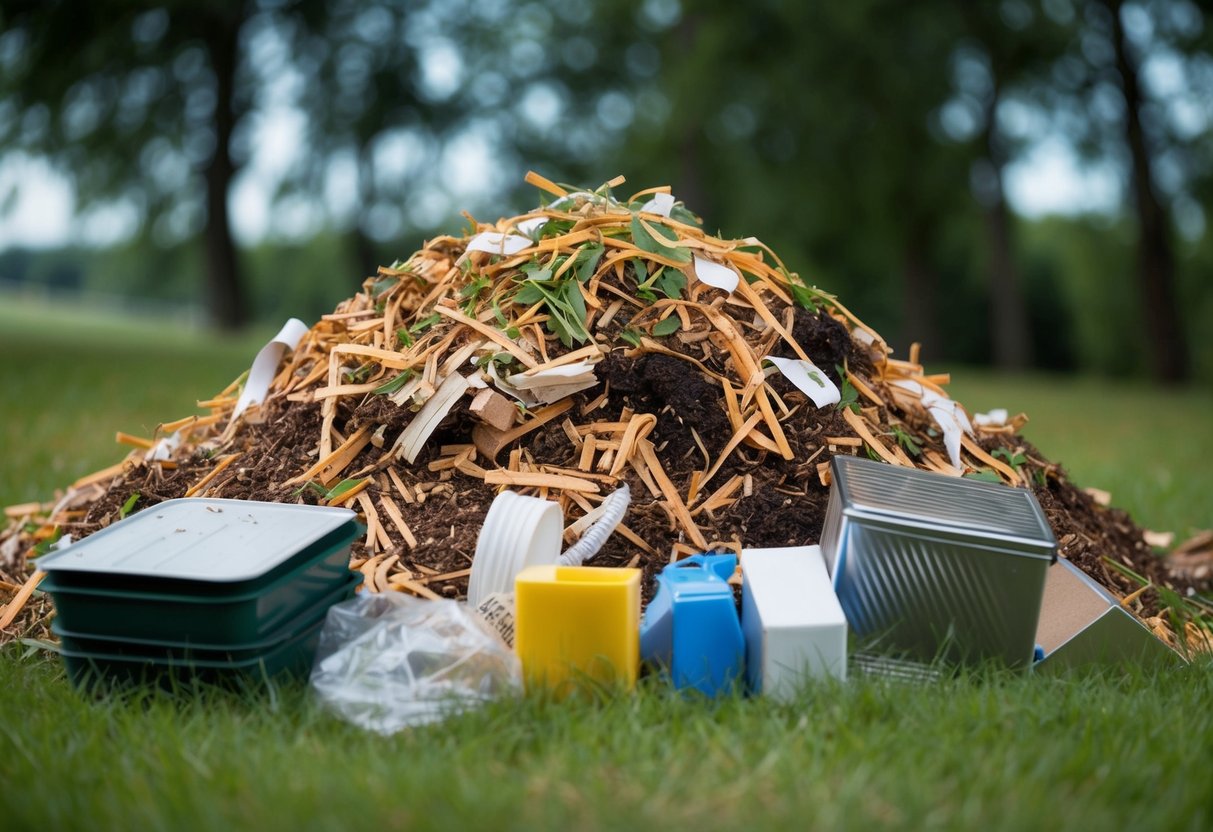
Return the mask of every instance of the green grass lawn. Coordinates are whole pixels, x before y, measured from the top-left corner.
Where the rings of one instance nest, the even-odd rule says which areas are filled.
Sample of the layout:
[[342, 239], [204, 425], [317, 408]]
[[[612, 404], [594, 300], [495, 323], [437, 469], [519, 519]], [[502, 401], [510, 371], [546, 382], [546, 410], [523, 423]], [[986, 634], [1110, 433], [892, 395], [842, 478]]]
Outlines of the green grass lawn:
[[[774, 826], [788, 828], [1021, 829], [1064, 828], [1207, 829], [1213, 822], [1213, 666], [1207, 661], [1166, 676], [1117, 671], [1044, 679], [987, 671], [920, 687], [865, 680], [811, 686], [792, 704], [736, 698], [710, 702], [680, 698], [647, 679], [636, 695], [560, 704], [531, 697], [506, 701], [439, 726], [383, 738], [352, 728], [319, 710], [300, 684], [237, 694], [202, 688], [174, 698], [147, 691], [97, 700], [73, 692], [54, 658], [12, 644], [0, 651], [0, 829], [402, 828], [531, 827], [721, 829]], [[111, 441], [116, 430], [147, 434], [161, 421], [184, 415], [246, 367], [266, 333], [221, 344], [172, 327], [114, 325], [28, 307], [0, 309], [0, 504], [36, 499], [123, 454]], [[1140, 385], [1041, 377], [1007, 379], [954, 368], [953, 394], [973, 410], [1004, 406], [1033, 416], [1026, 434], [1051, 458], [1065, 463], [1079, 483], [1107, 489], [1146, 526], [1180, 532], [1213, 525], [1213, 397], [1192, 391], [1158, 392]]]

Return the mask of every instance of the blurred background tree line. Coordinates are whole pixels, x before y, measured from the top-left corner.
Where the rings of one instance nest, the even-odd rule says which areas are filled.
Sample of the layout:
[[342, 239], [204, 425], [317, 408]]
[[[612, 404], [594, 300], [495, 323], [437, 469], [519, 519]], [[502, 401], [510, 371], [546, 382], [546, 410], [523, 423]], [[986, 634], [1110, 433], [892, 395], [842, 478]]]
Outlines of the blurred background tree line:
[[[78, 218], [63, 245], [31, 247], [14, 240], [0, 251], [0, 286], [117, 294], [133, 300], [202, 304], [221, 328], [326, 313], [380, 264], [407, 256], [428, 236], [465, 227], [460, 209], [487, 221], [532, 207], [537, 195], [520, 181], [528, 167], [559, 181], [595, 185], [623, 172], [635, 189], [665, 183], [723, 236], [759, 236], [811, 282], [838, 295], [899, 348], [921, 340], [929, 359], [1149, 376], [1164, 381], [1213, 378], [1213, 237], [1207, 212], [1213, 187], [1213, 34], [1205, 9], [1189, 0], [965, 0], [798, 2], [519, 0], [249, 0], [245, 2], [8, 0], [0, 8], [0, 160], [46, 160], [70, 181]], [[1108, 205], [1056, 215], [1022, 216], [1007, 198], [1008, 171], [1044, 147], [1058, 148], [1111, 181]], [[9, 213], [30, 181], [10, 177]], [[255, 223], [240, 220], [244, 200], [262, 205]]]

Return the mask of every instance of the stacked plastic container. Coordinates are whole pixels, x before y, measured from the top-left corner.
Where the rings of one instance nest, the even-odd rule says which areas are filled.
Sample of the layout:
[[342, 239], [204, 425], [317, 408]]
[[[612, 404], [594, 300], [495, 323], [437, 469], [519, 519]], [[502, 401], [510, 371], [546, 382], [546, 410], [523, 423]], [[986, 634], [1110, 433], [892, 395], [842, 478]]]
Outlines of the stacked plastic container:
[[61, 652], [71, 680], [78, 685], [133, 679], [205, 679], [217, 681], [246, 674], [262, 677], [309, 671], [328, 607], [353, 595], [362, 577], [348, 569], [350, 543], [362, 532], [353, 512], [347, 509], [223, 499], [178, 499], [153, 506], [40, 560], [39, 567], [48, 573], [41, 587], [51, 593], [57, 610], [53, 630], [61, 639]]

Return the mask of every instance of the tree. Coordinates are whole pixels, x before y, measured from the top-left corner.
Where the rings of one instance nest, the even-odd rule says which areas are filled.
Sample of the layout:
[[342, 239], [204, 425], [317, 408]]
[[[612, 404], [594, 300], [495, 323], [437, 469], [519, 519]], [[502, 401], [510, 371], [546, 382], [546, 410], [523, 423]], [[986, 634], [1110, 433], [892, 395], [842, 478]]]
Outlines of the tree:
[[[1206, 149], [1210, 124], [1207, 103], [1213, 95], [1213, 80], [1206, 68], [1212, 60], [1203, 13], [1187, 0], [1148, 0], [1130, 3], [1118, 0], [1088, 0], [1074, 4], [1070, 52], [1059, 60], [1058, 79], [1050, 93], [1054, 98], [1053, 112], [1064, 114], [1072, 138], [1091, 157], [1115, 160], [1123, 170], [1130, 212], [1135, 221], [1137, 237], [1136, 284], [1152, 376], [1163, 382], [1181, 382], [1190, 375], [1190, 348], [1179, 304], [1173, 207], [1177, 204], [1196, 204], [1192, 196], [1213, 173], [1213, 160]], [[1174, 89], [1168, 93], [1146, 80], [1148, 64], [1161, 61], [1170, 65]], [[1194, 104], [1204, 108], [1203, 123], [1195, 129], [1175, 115]]]
[[208, 306], [215, 323], [232, 329], [246, 323], [248, 311], [227, 209], [230, 186], [244, 158], [234, 152], [235, 141], [252, 106], [254, 75], [243, 44], [260, 14], [254, 4], [228, 2], [135, 4], [108, 0], [84, 4], [17, 0], [4, 11], [0, 106], [9, 116], [0, 120], [0, 143], [46, 157], [71, 174], [81, 207], [119, 201], [136, 209], [150, 233], [181, 239], [202, 228], [205, 241]]

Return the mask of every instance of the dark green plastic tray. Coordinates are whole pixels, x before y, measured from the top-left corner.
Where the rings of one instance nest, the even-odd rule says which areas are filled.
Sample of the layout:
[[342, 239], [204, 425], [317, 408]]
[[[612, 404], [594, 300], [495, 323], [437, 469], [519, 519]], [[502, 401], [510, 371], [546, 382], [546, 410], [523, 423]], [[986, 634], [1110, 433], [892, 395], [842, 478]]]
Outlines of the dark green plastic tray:
[[62, 586], [56, 572], [45, 577], [40, 588], [52, 594], [58, 624], [64, 631], [89, 634], [98, 638], [135, 639], [229, 647], [249, 644], [271, 637], [281, 626], [323, 600], [348, 579], [348, 542], [333, 551], [316, 553], [315, 561], [331, 563], [335, 558], [343, 564], [339, 572], [326, 565], [314, 570], [306, 562], [296, 571], [282, 574], [268, 584], [232, 593], [219, 593], [212, 584], [205, 593], [190, 586], [184, 591], [150, 591]]
[[154, 660], [145, 657], [90, 653], [62, 650], [63, 661], [70, 680], [77, 687], [87, 689], [117, 685], [148, 683], [170, 688], [176, 683], [201, 681], [218, 684], [271, 678], [285, 675], [302, 678], [309, 674], [324, 622], [322, 617], [310, 627], [260, 654], [239, 660], [171, 659]]
[[189, 660], [241, 662], [251, 658], [258, 658], [324, 618], [332, 605], [351, 598], [362, 581], [362, 575], [346, 571], [347, 580], [319, 602], [262, 639], [246, 644], [232, 645], [192, 642], [184, 643], [149, 638], [127, 639], [98, 638], [95, 634], [66, 630], [57, 619], [52, 625], [52, 631], [59, 637], [62, 651], [75, 655], [96, 655], [119, 656], [158, 661], [169, 660], [176, 661]]

